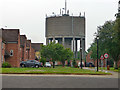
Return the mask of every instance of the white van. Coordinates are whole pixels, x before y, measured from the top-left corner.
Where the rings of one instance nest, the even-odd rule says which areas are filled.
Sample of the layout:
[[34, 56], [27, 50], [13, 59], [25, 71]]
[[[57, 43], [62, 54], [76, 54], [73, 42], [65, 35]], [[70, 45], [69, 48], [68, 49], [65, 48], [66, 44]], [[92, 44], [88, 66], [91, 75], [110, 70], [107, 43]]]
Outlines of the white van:
[[51, 67], [51, 66], [50, 62], [46, 62], [45, 65], [45, 67]]

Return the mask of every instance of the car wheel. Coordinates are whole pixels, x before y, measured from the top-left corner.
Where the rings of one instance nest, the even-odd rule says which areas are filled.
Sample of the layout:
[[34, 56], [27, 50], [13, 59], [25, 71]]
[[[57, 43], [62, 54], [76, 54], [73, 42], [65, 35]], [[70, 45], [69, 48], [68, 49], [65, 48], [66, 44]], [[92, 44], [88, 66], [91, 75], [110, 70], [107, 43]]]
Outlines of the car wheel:
[[35, 65], [36, 68], [39, 68], [39, 65]]
[[20, 66], [23, 68], [26, 66], [23, 64]]

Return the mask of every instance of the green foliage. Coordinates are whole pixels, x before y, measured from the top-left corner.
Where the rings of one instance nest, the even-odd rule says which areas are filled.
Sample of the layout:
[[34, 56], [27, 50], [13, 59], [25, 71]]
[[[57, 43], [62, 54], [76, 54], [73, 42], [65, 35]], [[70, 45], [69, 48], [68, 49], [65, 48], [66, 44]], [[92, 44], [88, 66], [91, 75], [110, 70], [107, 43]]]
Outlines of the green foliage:
[[63, 47], [64, 46], [58, 43], [53, 42], [45, 46], [42, 46], [42, 48], [40, 52], [41, 52], [41, 56], [44, 58], [49, 58], [47, 59], [52, 60], [53, 64], [53, 69], [55, 65], [54, 64], [56, 63], [54, 62], [58, 60], [61, 61], [63, 64], [64, 67], [65, 60], [71, 59], [71, 58], [73, 55], [72, 51], [70, 49], [66, 49]]
[[11, 68], [11, 66], [8, 62], [4, 62], [2, 65], [2, 68]]
[[46, 58], [41, 57], [40, 62], [42, 62], [43, 66], [45, 65], [46, 59]]
[[[99, 53], [99, 58], [100, 60], [100, 56], [104, 54], [104, 53], [108, 53], [109, 55], [109, 59], [111, 59], [111, 58], [117, 63], [119, 59], [120, 53], [120, 47], [119, 43], [120, 45], [119, 39], [120, 33], [118, 36], [118, 33], [120, 30], [117, 29], [120, 29], [120, 22], [118, 20], [118, 19], [115, 21], [110, 21], [104, 22], [106, 23], [102, 26], [99, 26], [98, 29], [98, 34], [96, 35], [99, 35], [99, 41], [98, 39], [99, 44], [98, 42], [99, 49], [98, 47]], [[95, 37], [94, 44], [93, 42], [91, 46], [88, 50], [88, 52], [92, 52], [91, 56], [95, 61], [97, 58], [97, 40]], [[117, 24], [119, 23], [119, 25]], [[117, 67], [117, 64], [116, 65]]]
[[73, 67], [77, 67], [75, 66], [77, 65], [76, 60], [74, 60], [72, 61]]
[[72, 59], [73, 55], [73, 52], [68, 48], [65, 49], [64, 47], [62, 51], [59, 55], [60, 55], [60, 60], [62, 63], [64, 67], [65, 61], [65, 60], [69, 60]]

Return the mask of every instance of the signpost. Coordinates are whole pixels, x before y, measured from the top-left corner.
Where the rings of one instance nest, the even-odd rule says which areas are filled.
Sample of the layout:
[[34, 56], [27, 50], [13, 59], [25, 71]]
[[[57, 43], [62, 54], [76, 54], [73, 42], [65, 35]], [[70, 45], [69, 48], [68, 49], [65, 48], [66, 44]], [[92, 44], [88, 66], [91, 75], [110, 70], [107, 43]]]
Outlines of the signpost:
[[104, 57], [106, 61], [106, 74], [107, 72], [107, 58], [110, 56], [106, 53], [105, 52]]
[[101, 60], [101, 71], [103, 71], [103, 64], [104, 56], [102, 54], [100, 58]]

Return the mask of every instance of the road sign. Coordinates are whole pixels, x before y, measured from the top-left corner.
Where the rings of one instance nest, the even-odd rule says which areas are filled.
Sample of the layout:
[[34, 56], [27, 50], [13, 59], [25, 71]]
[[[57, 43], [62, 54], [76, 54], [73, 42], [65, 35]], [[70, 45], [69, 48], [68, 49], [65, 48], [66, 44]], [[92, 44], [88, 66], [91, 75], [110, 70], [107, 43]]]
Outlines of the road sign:
[[100, 58], [102, 61], [104, 58], [104, 56], [102, 54]]
[[106, 59], [110, 56], [106, 53], [104, 55], [105, 60]]

